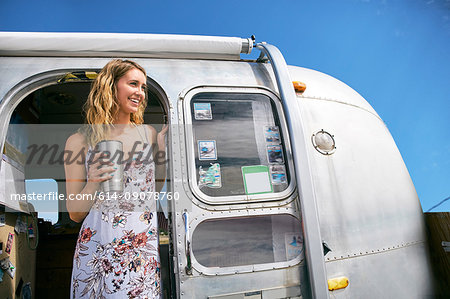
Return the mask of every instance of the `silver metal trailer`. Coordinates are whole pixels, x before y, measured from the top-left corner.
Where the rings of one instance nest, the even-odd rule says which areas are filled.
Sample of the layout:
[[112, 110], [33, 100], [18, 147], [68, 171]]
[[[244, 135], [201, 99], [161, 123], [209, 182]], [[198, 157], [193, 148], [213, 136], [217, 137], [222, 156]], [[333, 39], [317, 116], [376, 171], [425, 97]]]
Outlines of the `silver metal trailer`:
[[[54, 33], [0, 32], [0, 138], [4, 155], [0, 167], [0, 204], [16, 211], [29, 213], [29, 204], [11, 200], [11, 195], [25, 193], [25, 179], [53, 178], [58, 184], [58, 193], [65, 193], [63, 165], [57, 163], [41, 166], [29, 162], [29, 144], [62, 144], [75, 126], [82, 123], [81, 106], [89, 89], [90, 76], [80, 74], [98, 71], [113, 57], [133, 59], [147, 70], [150, 100], [146, 121], [155, 124], [170, 123], [168, 140], [169, 160], [165, 190], [169, 213], [169, 243], [165, 268], [164, 295], [176, 298], [433, 298], [433, 281], [427, 252], [423, 215], [413, 184], [392, 136], [373, 108], [359, 94], [337, 79], [313, 70], [287, 65], [280, 51], [273, 45], [240, 38], [135, 34]], [[254, 47], [263, 53], [258, 60], [245, 59]], [[60, 202], [60, 226], [70, 222], [63, 212], [64, 204]], [[27, 125], [28, 134], [24, 134], [19, 124]]]

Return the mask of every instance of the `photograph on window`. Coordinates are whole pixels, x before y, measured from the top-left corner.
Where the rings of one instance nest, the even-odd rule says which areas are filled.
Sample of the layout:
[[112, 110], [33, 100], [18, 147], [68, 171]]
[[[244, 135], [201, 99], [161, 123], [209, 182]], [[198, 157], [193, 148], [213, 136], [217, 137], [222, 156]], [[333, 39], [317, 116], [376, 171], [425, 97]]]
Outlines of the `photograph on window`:
[[297, 232], [293, 232], [289, 233], [285, 233], [285, 240], [286, 256], [286, 260], [290, 260], [298, 256], [302, 253], [303, 249], [303, 237], [301, 233]]
[[267, 146], [267, 150], [269, 163], [274, 163], [283, 164], [284, 162], [282, 147], [279, 145], [269, 145], [271, 146]]
[[287, 183], [287, 180], [285, 166], [283, 165], [272, 165], [270, 166], [271, 180], [273, 185], [277, 185]]
[[198, 142], [199, 160], [215, 160], [217, 159], [216, 142], [215, 140], [202, 140]]
[[204, 171], [202, 166], [199, 167], [199, 182], [198, 184], [199, 188], [206, 186], [206, 187], [213, 188], [219, 188], [222, 186], [221, 179], [220, 163], [216, 163], [212, 164], [211, 162], [211, 166], [206, 170], [205, 169]]
[[267, 143], [280, 144], [281, 142], [279, 130], [278, 126], [266, 126], [265, 129], [265, 135], [266, 141]]
[[212, 120], [212, 116], [211, 105], [210, 103], [194, 103], [194, 116], [196, 120]]

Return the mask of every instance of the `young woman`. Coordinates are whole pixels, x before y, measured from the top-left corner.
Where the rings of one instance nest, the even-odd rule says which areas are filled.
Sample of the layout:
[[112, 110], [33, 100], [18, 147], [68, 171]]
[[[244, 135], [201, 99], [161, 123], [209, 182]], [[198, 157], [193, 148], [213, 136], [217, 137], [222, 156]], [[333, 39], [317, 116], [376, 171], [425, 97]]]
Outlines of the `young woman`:
[[[72, 273], [71, 298], [160, 298], [160, 263], [158, 251], [158, 226], [156, 214], [156, 202], [151, 196], [152, 192], [159, 190], [155, 182], [162, 182], [165, 174], [165, 163], [153, 163], [153, 157], [158, 151], [159, 162], [161, 156], [165, 155], [165, 136], [167, 132], [167, 125], [159, 133], [151, 126], [143, 124], [143, 115], [146, 105], [146, 74], [144, 69], [133, 61], [116, 59], [111, 61], [103, 68], [94, 82], [85, 107], [87, 125], [77, 133], [69, 137], [66, 143], [66, 152], [78, 158], [65, 164], [67, 199], [66, 205], [71, 219], [77, 222], [83, 222], [76, 245]], [[110, 194], [101, 192], [101, 182], [111, 179], [116, 169], [113, 164], [102, 159], [104, 153], [96, 151], [96, 144], [103, 140], [117, 140], [123, 143], [122, 161], [124, 165], [124, 192]]]

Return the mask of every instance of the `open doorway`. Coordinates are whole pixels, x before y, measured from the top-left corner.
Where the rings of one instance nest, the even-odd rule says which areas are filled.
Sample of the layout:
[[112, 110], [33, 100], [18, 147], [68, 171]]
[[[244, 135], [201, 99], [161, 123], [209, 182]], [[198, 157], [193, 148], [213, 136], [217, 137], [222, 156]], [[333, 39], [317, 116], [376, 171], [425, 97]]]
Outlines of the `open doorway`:
[[[53, 83], [45, 82], [42, 87], [28, 94], [16, 107], [12, 112], [9, 124], [4, 150], [4, 155], [8, 160], [21, 174], [22, 181], [17, 183], [22, 185], [28, 195], [32, 194], [46, 196], [50, 199], [51, 195], [57, 199], [59, 194], [66, 194], [64, 168], [63, 163], [51, 163], [57, 160], [65, 145], [67, 138], [76, 131], [83, 123], [83, 105], [89, 93], [91, 82], [87, 77], [76, 78], [66, 81], [58, 81], [62, 76], [55, 76]], [[71, 221], [66, 210], [65, 201], [61, 200], [34, 200], [29, 202], [28, 208], [37, 212], [39, 232], [39, 242], [36, 253], [36, 298], [55, 297], [62, 298], [69, 297], [72, 262], [75, 245], [81, 224]], [[166, 121], [167, 110], [166, 101], [161, 89], [152, 80], [148, 78], [148, 103], [144, 116], [144, 123], [152, 124], [158, 132]], [[166, 298], [169, 296], [168, 245], [167, 207], [161, 207], [158, 214], [160, 233], [160, 248], [163, 291]], [[44, 157], [38, 150], [40, 144], [50, 145], [47, 149], [50, 154]], [[33, 155], [33, 145], [38, 145], [35, 150]], [[168, 188], [167, 181], [164, 188]]]

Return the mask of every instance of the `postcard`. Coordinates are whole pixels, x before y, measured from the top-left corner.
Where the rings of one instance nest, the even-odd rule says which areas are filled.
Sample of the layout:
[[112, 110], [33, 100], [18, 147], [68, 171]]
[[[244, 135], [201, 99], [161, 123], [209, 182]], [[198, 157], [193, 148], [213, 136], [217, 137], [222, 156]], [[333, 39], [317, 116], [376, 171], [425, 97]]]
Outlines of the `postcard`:
[[198, 184], [200, 188], [204, 186], [211, 188], [219, 188], [222, 186], [221, 181], [221, 177], [220, 164], [218, 163], [211, 164], [211, 166], [205, 171], [200, 165], [199, 172], [199, 184]]
[[270, 165], [270, 169], [272, 184], [274, 185], [278, 185], [282, 184], [287, 183], [287, 180], [285, 166], [283, 165]]
[[216, 141], [214, 140], [201, 140], [199, 141], [198, 142], [198, 146], [199, 160], [217, 160]]
[[302, 235], [298, 233], [293, 232], [291, 233], [285, 233], [285, 240], [286, 256], [287, 260], [291, 260], [295, 258], [303, 253], [303, 237]]
[[267, 147], [268, 159], [270, 164], [275, 163], [279, 164], [283, 164], [284, 162], [284, 160], [282, 148], [280, 145], [270, 145], [268, 146]]
[[280, 144], [281, 142], [281, 140], [278, 126], [267, 126], [264, 128], [265, 138], [267, 143]]
[[194, 103], [194, 116], [195, 120], [212, 120], [212, 116], [211, 105], [210, 103]]

